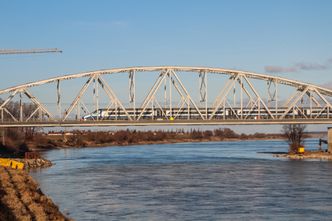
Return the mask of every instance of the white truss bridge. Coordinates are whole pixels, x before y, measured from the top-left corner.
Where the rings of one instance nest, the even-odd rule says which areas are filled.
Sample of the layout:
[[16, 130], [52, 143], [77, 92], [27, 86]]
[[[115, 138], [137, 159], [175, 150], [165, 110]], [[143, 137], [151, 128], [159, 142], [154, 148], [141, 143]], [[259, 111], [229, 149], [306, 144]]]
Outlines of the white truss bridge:
[[118, 68], [66, 75], [29, 83], [0, 90], [0, 127], [49, 127], [124, 126], [166, 125], [202, 125], [285, 124], [332, 124], [332, 90], [324, 87], [285, 78], [250, 72], [218, 68], [200, 67], [157, 66], [155, 67], [140, 67]]

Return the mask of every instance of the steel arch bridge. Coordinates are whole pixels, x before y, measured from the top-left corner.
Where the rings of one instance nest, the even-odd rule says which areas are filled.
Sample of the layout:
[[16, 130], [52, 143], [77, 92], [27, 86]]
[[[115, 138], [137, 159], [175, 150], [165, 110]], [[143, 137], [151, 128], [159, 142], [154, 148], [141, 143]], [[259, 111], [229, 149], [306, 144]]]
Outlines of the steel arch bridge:
[[[180, 125], [196, 125], [289, 124], [332, 124], [332, 90], [324, 87], [285, 78], [250, 72], [218, 68], [199, 67], [157, 66], [155, 67], [140, 67], [118, 68], [67, 75], [29, 83], [0, 90], [1, 101], [0, 106], [0, 127], [25, 127], [38, 126], [42, 127], [115, 126]], [[121, 76], [120, 79], [105, 79], [111, 76]], [[136, 86], [140, 81], [143, 85], [139, 91]], [[194, 89], [192, 79], [196, 79], [196, 89]], [[75, 79], [80, 82], [71, 83]], [[123, 93], [129, 96], [124, 98]], [[118, 87], [118, 92], [113, 88]], [[73, 92], [67, 91], [73, 88]], [[138, 96], [142, 95], [141, 101]], [[151, 80], [150, 84], [146, 81]], [[140, 78], [136, 77], [141, 74]]]

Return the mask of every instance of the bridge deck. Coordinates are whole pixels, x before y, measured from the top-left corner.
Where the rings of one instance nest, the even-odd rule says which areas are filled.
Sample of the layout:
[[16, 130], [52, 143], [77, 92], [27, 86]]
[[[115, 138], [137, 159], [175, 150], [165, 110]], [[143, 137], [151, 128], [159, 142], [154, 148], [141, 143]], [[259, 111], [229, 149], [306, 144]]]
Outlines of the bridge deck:
[[93, 127], [100, 126], [98, 127], [113, 126], [177, 126], [186, 125], [190, 126], [199, 125], [273, 125], [296, 124], [332, 124], [332, 119], [297, 119], [269, 120], [263, 119], [261, 120], [173, 120], [175, 121], [167, 120], [163, 120], [159, 121], [153, 120], [127, 121], [116, 120], [112, 121], [105, 121], [107, 120], [99, 121], [65, 121], [61, 122], [57, 121], [51, 122], [5, 122], [0, 124], [0, 128], [28, 127]]

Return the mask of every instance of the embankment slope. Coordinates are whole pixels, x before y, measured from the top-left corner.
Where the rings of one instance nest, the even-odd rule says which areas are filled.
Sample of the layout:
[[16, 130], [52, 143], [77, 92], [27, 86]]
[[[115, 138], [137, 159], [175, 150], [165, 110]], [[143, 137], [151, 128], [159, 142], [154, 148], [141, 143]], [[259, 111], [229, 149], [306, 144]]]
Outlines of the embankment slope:
[[57, 220], [62, 221], [71, 220], [66, 217], [60, 212], [58, 207], [53, 203], [51, 199], [44, 195], [41, 191], [37, 183], [24, 171], [10, 169], [8, 168], [0, 167], [0, 221], [31, 221], [29, 220], [42, 221]]

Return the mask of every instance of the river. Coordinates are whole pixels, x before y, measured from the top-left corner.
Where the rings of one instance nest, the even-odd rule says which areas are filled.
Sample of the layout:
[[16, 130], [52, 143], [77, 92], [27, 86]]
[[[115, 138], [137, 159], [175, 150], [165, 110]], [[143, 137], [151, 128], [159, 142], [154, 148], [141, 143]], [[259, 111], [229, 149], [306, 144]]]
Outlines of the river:
[[[287, 151], [287, 146], [284, 141], [237, 141], [230, 142], [188, 143], [118, 147], [92, 148], [54, 150], [46, 152], [45, 157], [57, 164], [51, 168], [32, 171], [31, 174], [39, 183], [43, 192], [50, 196], [63, 212], [76, 220], [168, 220], [314, 220], [332, 220], [332, 162], [316, 161], [294, 161], [277, 158], [262, 152]], [[317, 141], [307, 139], [307, 145], [313, 148], [317, 145]]]

